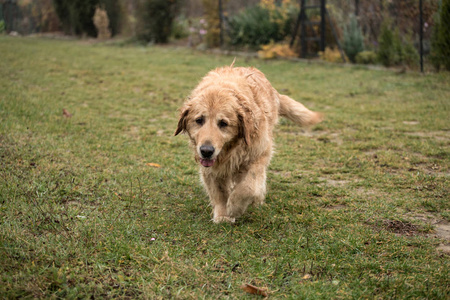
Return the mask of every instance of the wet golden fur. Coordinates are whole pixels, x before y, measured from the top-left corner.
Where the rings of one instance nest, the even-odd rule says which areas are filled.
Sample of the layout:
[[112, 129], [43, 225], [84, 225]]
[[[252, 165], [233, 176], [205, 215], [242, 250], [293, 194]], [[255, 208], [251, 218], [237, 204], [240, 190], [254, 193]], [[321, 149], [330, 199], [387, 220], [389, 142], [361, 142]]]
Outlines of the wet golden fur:
[[271, 85], [262, 72], [254, 68], [233, 67], [233, 66], [215, 69], [207, 74], [193, 91], [183, 106], [175, 135], [185, 131], [189, 137], [196, 159], [200, 164], [200, 177], [209, 196], [213, 211], [213, 222], [234, 222], [236, 218], [242, 215], [250, 204], [263, 204], [266, 192], [266, 170], [270, 162], [273, 151], [273, 130], [278, 120], [279, 115], [287, 117], [299, 125], [308, 125], [318, 123], [321, 119], [320, 114], [310, 111], [298, 102], [284, 95], [279, 94]]

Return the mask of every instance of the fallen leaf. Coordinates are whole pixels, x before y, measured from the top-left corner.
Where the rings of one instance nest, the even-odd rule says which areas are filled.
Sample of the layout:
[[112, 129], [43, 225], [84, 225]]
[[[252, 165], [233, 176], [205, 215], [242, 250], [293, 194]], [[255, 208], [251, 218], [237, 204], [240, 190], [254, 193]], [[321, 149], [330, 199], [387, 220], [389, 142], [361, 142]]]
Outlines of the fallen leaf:
[[66, 109], [63, 109], [63, 116], [67, 118], [71, 118], [72, 116], [71, 112], [70, 114]]
[[302, 278], [303, 280], [307, 280], [311, 278], [312, 276], [309, 274], [305, 274]]
[[162, 168], [160, 167], [162, 166], [156, 163], [146, 163], [147, 166], [158, 168]]
[[264, 296], [262, 297], [267, 297], [268, 295], [267, 290], [254, 286], [250, 284], [243, 284], [241, 287], [241, 289], [250, 294], [259, 295]]

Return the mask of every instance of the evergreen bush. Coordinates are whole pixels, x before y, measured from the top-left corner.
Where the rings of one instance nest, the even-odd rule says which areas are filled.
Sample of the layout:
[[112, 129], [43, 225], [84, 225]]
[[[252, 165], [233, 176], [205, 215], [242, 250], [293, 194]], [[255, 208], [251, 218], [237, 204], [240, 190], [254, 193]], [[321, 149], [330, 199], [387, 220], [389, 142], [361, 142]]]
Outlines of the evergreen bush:
[[389, 27], [389, 25], [386, 20], [382, 25], [381, 28], [380, 34], [378, 38], [378, 59], [382, 64], [386, 66], [390, 66], [393, 65], [395, 52], [393, 46], [394, 37], [392, 32]]
[[434, 66], [439, 70], [442, 65], [446, 70], [450, 71], [450, 9], [450, 0], [442, 0], [442, 5], [440, 9], [439, 14], [436, 19], [435, 28], [432, 35], [431, 44], [431, 56], [430, 58]]
[[404, 64], [411, 67], [418, 65], [419, 55], [412, 43], [405, 39], [403, 43], [398, 30], [392, 31], [390, 27], [390, 20], [386, 20], [383, 22], [380, 35], [378, 39], [379, 46], [377, 56], [380, 63], [387, 67]]
[[273, 6], [273, 10], [269, 7], [261, 5], [255, 5], [247, 8], [229, 19], [229, 28], [230, 44], [235, 45], [248, 46], [256, 48], [261, 45], [265, 45], [271, 42], [276, 42], [281, 41], [287, 37], [291, 31], [291, 26], [295, 17], [298, 12], [292, 7], [279, 7]]
[[343, 35], [343, 41], [342, 46], [344, 51], [350, 60], [351, 62], [355, 62], [355, 59], [358, 53], [362, 52], [364, 49], [364, 38], [361, 29], [358, 24], [356, 17], [353, 14], [350, 18], [349, 24], [345, 27]]
[[137, 29], [137, 38], [142, 41], [146, 42], [163, 43], [167, 43], [171, 34], [172, 28], [172, 24], [176, 14], [177, 4], [177, 0], [143, 0], [140, 2]]
[[438, 71], [440, 70], [441, 60], [442, 60], [440, 56], [441, 56], [440, 51], [438, 44], [439, 44], [438, 40], [440, 24], [440, 18], [439, 13], [437, 13], [434, 18], [434, 25], [432, 28], [432, 32], [430, 41], [431, 45], [431, 49], [429, 58], [431, 63], [436, 70]]
[[62, 24], [64, 32], [67, 34], [76, 35], [86, 34], [90, 36], [95, 37], [97, 33], [94, 25], [92, 20], [95, 12], [95, 9], [98, 4], [98, 0], [54, 0], [55, 10]]
[[419, 54], [417, 50], [414, 46], [411, 41], [405, 41], [402, 47], [402, 55], [403, 53], [402, 62], [403, 63], [410, 67], [417, 67], [419, 64], [420, 58]]

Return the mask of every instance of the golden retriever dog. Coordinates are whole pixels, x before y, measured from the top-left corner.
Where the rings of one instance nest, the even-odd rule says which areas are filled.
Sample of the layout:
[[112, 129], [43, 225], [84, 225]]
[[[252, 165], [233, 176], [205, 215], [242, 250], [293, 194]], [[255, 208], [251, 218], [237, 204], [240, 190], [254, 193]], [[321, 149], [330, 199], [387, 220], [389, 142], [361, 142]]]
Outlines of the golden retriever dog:
[[281, 95], [272, 86], [263, 73], [254, 68], [234, 67], [234, 61], [231, 66], [219, 68], [209, 72], [192, 92], [181, 109], [181, 113], [175, 135], [187, 132], [196, 160], [200, 165], [200, 174], [201, 180], [209, 196], [213, 211], [213, 219], [214, 223], [227, 222], [234, 223], [236, 219], [242, 215], [250, 204], [259, 205], [264, 203], [266, 191], [266, 171], [271, 159], [273, 151], [273, 131], [279, 116], [283, 116], [300, 125], [311, 125], [321, 121], [321, 114], [310, 110], [298, 102], [285, 95]]

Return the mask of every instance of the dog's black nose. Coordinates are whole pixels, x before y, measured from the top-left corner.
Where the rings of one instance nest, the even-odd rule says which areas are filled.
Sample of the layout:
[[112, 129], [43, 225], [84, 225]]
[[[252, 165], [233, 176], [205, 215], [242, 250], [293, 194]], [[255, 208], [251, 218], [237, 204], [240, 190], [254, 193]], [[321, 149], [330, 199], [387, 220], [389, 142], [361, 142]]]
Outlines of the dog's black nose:
[[200, 148], [201, 156], [202, 154], [203, 158], [210, 158], [213, 154], [215, 150], [215, 148], [213, 146], [209, 145], [202, 145]]

